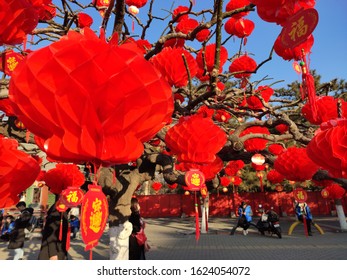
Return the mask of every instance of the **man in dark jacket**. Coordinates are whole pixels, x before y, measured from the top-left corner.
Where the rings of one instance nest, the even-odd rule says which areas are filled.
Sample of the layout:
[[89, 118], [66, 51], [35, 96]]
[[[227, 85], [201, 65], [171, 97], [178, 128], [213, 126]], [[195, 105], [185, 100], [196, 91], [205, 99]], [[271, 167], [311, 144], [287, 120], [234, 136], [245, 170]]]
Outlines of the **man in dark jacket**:
[[[53, 204], [48, 211], [45, 225], [42, 232], [42, 240], [41, 247], [38, 259], [41, 260], [67, 260], [67, 252], [66, 245], [68, 229], [68, 211], [61, 213], [56, 208], [56, 204]], [[60, 237], [60, 227], [62, 227], [61, 238]]]

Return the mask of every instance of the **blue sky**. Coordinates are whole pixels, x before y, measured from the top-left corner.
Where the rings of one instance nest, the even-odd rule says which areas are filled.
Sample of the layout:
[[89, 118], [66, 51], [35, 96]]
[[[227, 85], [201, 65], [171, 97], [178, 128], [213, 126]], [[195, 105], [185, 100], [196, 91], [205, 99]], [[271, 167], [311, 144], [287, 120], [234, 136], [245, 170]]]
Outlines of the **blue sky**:
[[[347, 18], [346, 14], [347, 8], [347, 0], [336, 0], [332, 1], [324, 0], [316, 0], [316, 5], [315, 7], [319, 14], [319, 21], [317, 26], [313, 33], [315, 42], [311, 50], [310, 61], [310, 68], [316, 70], [322, 77], [322, 82], [327, 82], [334, 78], [338, 78], [347, 80]], [[254, 55], [255, 60], [259, 63], [267, 58], [274, 42], [282, 28], [274, 23], [266, 22], [260, 19], [255, 11], [247, 17], [255, 22], [255, 29], [249, 38], [244, 50]], [[274, 53], [273, 59], [259, 70], [257, 74], [253, 75], [252, 80], [258, 80], [265, 76], [272, 78], [271, 82], [283, 80], [285, 81], [276, 85], [279, 87], [284, 87], [294, 81], [301, 80], [301, 76], [295, 72], [292, 66], [293, 61], [286, 61]], [[155, 15], [164, 17], [168, 13], [162, 9], [169, 9], [174, 1], [174, 8], [180, 5], [188, 5], [188, 0], [179, 0], [173, 1], [165, 0], [160, 0], [160, 9], [155, 9]], [[226, 46], [230, 57], [239, 50], [239, 38], [228, 42]], [[196, 0], [196, 4], [193, 9], [195, 11], [208, 8], [212, 0]], [[160, 21], [155, 21], [156, 28], [151, 31], [150, 39], [155, 40], [162, 30]], [[147, 6], [140, 10], [140, 17], [147, 15]], [[187, 45], [193, 45], [190, 41]], [[225, 6], [229, 1], [225, 1]], [[226, 66], [223, 70], [227, 70]]]

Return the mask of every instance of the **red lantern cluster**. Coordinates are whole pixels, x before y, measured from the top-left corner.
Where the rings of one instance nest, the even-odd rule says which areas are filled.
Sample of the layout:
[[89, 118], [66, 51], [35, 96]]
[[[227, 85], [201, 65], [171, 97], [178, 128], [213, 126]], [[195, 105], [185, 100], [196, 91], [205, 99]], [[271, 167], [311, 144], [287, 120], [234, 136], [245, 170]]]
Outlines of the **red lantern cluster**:
[[75, 164], [57, 164], [56, 167], [46, 172], [43, 179], [51, 192], [55, 194], [60, 194], [64, 190], [69, 187], [78, 187], [82, 186], [85, 181], [85, 178], [83, 174]]
[[30, 34], [38, 24], [39, 17], [36, 9], [33, 5], [31, 1], [27, 0], [0, 0], [0, 31], [1, 29], [0, 38], [0, 46], [4, 44], [10, 45], [21, 44], [24, 40], [27, 34]]
[[319, 166], [310, 159], [307, 154], [306, 149], [307, 148], [290, 147], [280, 154], [277, 158], [274, 163], [274, 168], [280, 173], [288, 180], [297, 181], [299, 182], [311, 179], [313, 175], [317, 172]]
[[38, 13], [39, 17], [39, 20], [44, 21], [50, 20], [54, 17], [56, 16], [56, 9], [53, 4], [52, 1], [53, 0], [30, 0], [36, 9]]
[[[244, 145], [245, 149], [249, 152], [256, 152], [265, 149], [268, 140], [263, 138], [252, 138], [244, 141]], [[270, 134], [269, 130], [265, 127], [256, 126], [252, 126], [247, 128], [243, 131], [240, 133], [240, 137], [245, 136], [251, 134], [261, 134], [270, 135]]]
[[[189, 70], [192, 79], [197, 73], [198, 67], [195, 59], [189, 52], [182, 48], [176, 48], [166, 47], [159, 53], [155, 56], [150, 59], [150, 60], [157, 68], [162, 74], [171, 86], [180, 87], [185, 87], [188, 83], [188, 76], [187, 71]], [[184, 56], [188, 66], [188, 70], [186, 69], [183, 57]]]
[[216, 157], [216, 153], [220, 151], [226, 142], [227, 138], [225, 133], [221, 128], [214, 124], [212, 120], [208, 118], [204, 118], [200, 115], [195, 115], [188, 117], [181, 117], [178, 124], [175, 125], [169, 129], [165, 137], [166, 144], [173, 154], [177, 154], [178, 160], [180, 162], [205, 163], [209, 163], [214, 161]]
[[250, 73], [255, 71], [257, 67], [257, 65], [256, 61], [247, 55], [243, 55], [233, 60], [229, 67], [229, 72], [231, 73], [235, 73], [234, 76], [236, 78], [245, 78], [250, 77], [252, 73]]
[[10, 207], [16, 204], [20, 199], [19, 195], [25, 190], [33, 184], [40, 171], [40, 167], [37, 161], [32, 157], [22, 151], [18, 150], [18, 142], [13, 139], [7, 139], [0, 135], [0, 208]]
[[281, 183], [285, 178], [283, 175], [276, 170], [274, 169], [270, 170], [267, 174], [267, 179], [270, 183], [275, 184]]
[[315, 103], [317, 110], [316, 116], [314, 118], [314, 115], [312, 111], [312, 109], [309, 103], [307, 103], [303, 106], [302, 111], [301, 111], [306, 120], [310, 122], [312, 124], [319, 125], [324, 122], [338, 118], [338, 101], [340, 101], [342, 105], [342, 116], [340, 117], [347, 117], [347, 102], [341, 99], [342, 100], [335, 99], [334, 97], [330, 96], [323, 96], [316, 99], [316, 103]]
[[113, 41], [107, 43], [88, 28], [83, 28], [83, 34], [72, 31], [57, 42], [29, 54], [16, 70], [11, 79], [9, 93], [11, 99], [16, 105], [15, 112], [29, 130], [36, 135], [41, 148], [45, 151], [50, 158], [58, 161], [79, 163], [88, 162], [105, 165], [125, 163], [137, 159], [143, 152], [143, 142], [148, 141], [170, 120], [173, 109], [173, 101], [171, 88], [156, 68], [148, 61], [144, 59], [136, 44], [129, 43], [118, 46]]
[[347, 178], [347, 148], [346, 150], [347, 144], [347, 119], [337, 119], [324, 123], [322, 123], [319, 130], [310, 142], [307, 147], [307, 153], [310, 159], [327, 171], [334, 177], [341, 178]]

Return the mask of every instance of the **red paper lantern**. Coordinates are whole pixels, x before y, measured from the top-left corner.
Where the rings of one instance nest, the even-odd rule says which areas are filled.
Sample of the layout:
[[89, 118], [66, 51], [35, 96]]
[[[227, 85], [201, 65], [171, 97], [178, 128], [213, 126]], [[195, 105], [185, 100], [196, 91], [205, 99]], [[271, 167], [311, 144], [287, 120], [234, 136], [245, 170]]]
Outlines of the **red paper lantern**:
[[0, 111], [4, 112], [7, 116], [16, 116], [16, 112], [15, 114], [13, 107], [12, 102], [9, 98], [4, 98], [6, 99], [0, 99]]
[[222, 187], [223, 186], [226, 187], [230, 185], [231, 181], [231, 180], [230, 178], [226, 176], [222, 176], [220, 179], [220, 183]]
[[211, 33], [209, 29], [203, 29], [196, 34], [196, 38], [199, 42], [203, 42], [208, 39]]
[[299, 181], [299, 182], [311, 179], [313, 175], [317, 172], [319, 166], [310, 159], [307, 154], [306, 149], [307, 148], [290, 147], [280, 154], [277, 158], [274, 163], [274, 168], [280, 173], [288, 180]]
[[165, 137], [165, 143], [172, 153], [177, 154], [178, 160], [180, 162], [207, 163], [214, 161], [218, 152], [222, 149], [227, 140], [225, 132], [221, 128], [214, 124], [212, 120], [208, 118], [203, 118], [200, 114], [187, 117], [181, 117], [178, 124], [175, 125], [169, 129]]
[[243, 78], [250, 77], [252, 73], [246, 73], [249, 72], [253, 72], [257, 69], [257, 65], [256, 61], [247, 55], [243, 55], [233, 60], [229, 67], [229, 72], [231, 73], [244, 72], [242, 73], [234, 74], [235, 79], [236, 78]]
[[0, 204], [0, 208], [6, 208], [15, 205], [20, 199], [19, 195], [25, 190], [33, 184], [40, 171], [40, 167], [37, 161], [29, 155], [18, 149], [18, 142], [13, 139], [7, 139], [0, 135]]
[[245, 164], [244, 163], [242, 160], [235, 160], [233, 161], [229, 161], [225, 168], [225, 173], [230, 176], [232, 176], [236, 175], [239, 170], [243, 168]]
[[22, 44], [27, 35], [31, 33], [37, 25], [39, 19], [37, 11], [29, 0], [23, 0], [19, 1], [15, 0], [0, 0], [0, 31], [1, 29], [0, 38], [0, 47], [4, 44], [11, 45]]
[[328, 122], [322, 123], [320, 129], [313, 138], [310, 142], [307, 147], [307, 153], [311, 160], [312, 160], [321, 167], [326, 170], [334, 177], [341, 178], [347, 178], [347, 156], [346, 158], [347, 152], [346, 148], [347, 146], [347, 119], [336, 119]]
[[[307, 120], [312, 124], [319, 125], [324, 122], [326, 122], [330, 120], [338, 118], [338, 100], [331, 96], [322, 96], [318, 98], [317, 98], [315, 103], [317, 108], [315, 118], [312, 109], [309, 103], [307, 103], [303, 106], [301, 111], [306, 120]], [[340, 99], [340, 100], [342, 104], [342, 117], [347, 117], [347, 104], [344, 100]]]
[[[176, 16], [185, 12], [188, 12], [189, 10], [190, 9], [186, 6], [178, 6], [178, 7], [174, 9], [172, 15], [172, 19], [176, 18]], [[179, 22], [183, 20], [188, 18], [190, 16], [187, 14], [183, 14], [185, 15], [180, 15], [177, 19], [176, 21]]]
[[242, 179], [238, 176], [232, 176], [231, 179], [232, 184], [236, 186], [237, 186], [241, 185], [242, 181]]
[[164, 48], [169, 47], [176, 48], [174, 47], [180, 48], [184, 47], [185, 41], [185, 39], [179, 38], [173, 38], [166, 40], [163, 46]]
[[[249, 5], [253, 1], [249, 0], [231, 0], [227, 3], [226, 8], [226, 10], [227, 12], [232, 11], [236, 9], [242, 8]], [[237, 19], [245, 16], [249, 14], [249, 11], [245, 11], [247, 12], [243, 12], [235, 14], [232, 17]]]
[[230, 121], [231, 115], [231, 114], [222, 109], [218, 110], [216, 110], [216, 112], [213, 116], [213, 118], [217, 121], [221, 122], [228, 123], [229, 119]]
[[306, 201], [307, 199], [307, 193], [304, 189], [300, 188], [297, 188], [293, 190], [293, 194], [294, 198], [297, 202], [302, 203]]
[[44, 150], [50, 158], [58, 161], [79, 163], [84, 162], [93, 162], [97, 164], [107, 165], [125, 163], [135, 160], [143, 153], [143, 142], [150, 140], [166, 123], [170, 121], [173, 108], [173, 101], [171, 89], [169, 85], [151, 63], [145, 59], [136, 44], [129, 43], [118, 46], [112, 41], [108, 43], [97, 37], [93, 31], [86, 27], [81, 34], [71, 31], [59, 41], [29, 54], [16, 70], [11, 79], [9, 93], [10, 97], [16, 105], [15, 112], [28, 129], [40, 139], [43, 144]]
[[184, 18], [186, 19], [180, 20], [175, 29], [176, 32], [181, 32], [185, 34], [189, 34], [191, 32], [197, 27], [199, 26], [199, 22], [197, 20], [189, 18]]
[[75, 164], [56, 164], [56, 167], [47, 171], [44, 176], [44, 180], [50, 191], [55, 194], [60, 194], [62, 191], [70, 186], [73, 187], [80, 187], [85, 182], [85, 178], [83, 174]]
[[52, 2], [52, 0], [30, 0], [37, 11], [39, 18], [40, 21], [46, 21], [50, 20], [54, 17], [56, 16], [56, 9]]
[[152, 187], [155, 192], [157, 192], [162, 188], [162, 184], [159, 182], [153, 182]]
[[282, 145], [278, 144], [272, 144], [268, 146], [268, 148], [269, 152], [275, 155], [279, 155], [280, 154], [284, 151], [284, 147]]
[[337, 184], [331, 184], [325, 188], [329, 195], [328, 197], [331, 199], [340, 199], [345, 195], [346, 191], [344, 188]]
[[83, 242], [86, 244], [85, 250], [90, 250], [98, 244], [98, 241], [102, 235], [104, 231], [108, 217], [108, 203], [106, 197], [102, 191], [101, 186], [93, 185], [88, 185], [88, 191], [84, 197], [81, 208], [81, 220], [80, 224], [81, 228], [81, 234]]
[[[264, 106], [258, 96], [254, 95], [247, 97], [246, 101], [249, 108], [255, 110], [260, 110], [264, 108]], [[257, 90], [256, 89], [255, 94], [259, 94], [267, 104], [268, 100], [269, 101], [274, 92], [275, 91], [271, 88], [267, 86], [259, 86]]]
[[265, 169], [265, 165], [260, 165], [254, 164], [252, 161], [251, 165], [253, 169], [257, 171], [261, 171]]
[[329, 194], [328, 189], [327, 191], [325, 187], [321, 192], [321, 196], [326, 199], [329, 198]]
[[125, 4], [127, 4], [129, 6], [134, 6], [138, 8], [140, 8], [146, 5], [146, 4], [148, 0], [125, 0]]
[[[261, 138], [252, 138], [244, 141], [244, 145], [245, 149], [249, 152], [254, 152], [264, 150], [268, 141], [268, 140]], [[252, 126], [247, 128], [243, 131], [240, 133], [240, 137], [250, 134], [261, 134], [270, 135], [270, 134], [269, 130], [265, 127], [256, 126]]]
[[267, 174], [267, 179], [270, 183], [275, 184], [281, 183], [285, 178], [283, 175], [276, 170], [274, 169], [270, 170]]
[[275, 128], [280, 134], [282, 134], [286, 133], [289, 129], [288, 125], [284, 124], [278, 124], [280, 125], [276, 125]]
[[204, 184], [205, 182], [205, 178], [203, 172], [202, 172], [197, 169], [193, 169], [186, 172], [185, 177], [186, 188], [183, 188], [190, 191], [199, 191]]
[[241, 18], [239, 19], [230, 18], [225, 24], [224, 29], [225, 27], [225, 30], [228, 34], [237, 36], [238, 38], [242, 38], [250, 36], [253, 31], [255, 26], [254, 22], [248, 19]]
[[79, 12], [77, 16], [78, 26], [80, 28], [89, 27], [93, 24], [93, 20], [92, 17], [85, 13], [80, 12], [80, 14]]
[[17, 66], [24, 58], [24, 56], [19, 53], [14, 52], [13, 50], [7, 50], [1, 54], [0, 61], [0, 71], [2, 71], [7, 75], [11, 76], [13, 71], [14, 71]]
[[182, 48], [172, 48], [168, 47], [163, 49], [160, 53], [150, 59], [150, 60], [157, 68], [162, 74], [171, 86], [180, 87], [185, 87], [188, 83], [188, 76], [186, 67], [184, 62], [183, 55], [186, 60], [191, 77], [192, 79], [197, 73], [198, 67], [195, 59], [189, 52]]
[[[205, 59], [207, 70], [209, 73], [213, 70], [215, 58], [216, 49], [216, 45], [214, 44], [208, 44], [205, 49], [200, 49], [196, 57], [196, 60], [198, 64], [199, 68], [204, 69], [204, 62], [202, 54], [204, 50], [205, 54]], [[228, 57], [228, 53], [226, 48], [223, 46], [221, 46], [220, 51], [220, 67], [222, 68], [223, 66], [226, 62]]]
[[71, 207], [75, 207], [81, 204], [84, 196], [84, 192], [79, 188], [70, 186], [71, 187], [68, 187], [61, 192], [60, 198], [63, 203], [68, 207], [71, 208]]

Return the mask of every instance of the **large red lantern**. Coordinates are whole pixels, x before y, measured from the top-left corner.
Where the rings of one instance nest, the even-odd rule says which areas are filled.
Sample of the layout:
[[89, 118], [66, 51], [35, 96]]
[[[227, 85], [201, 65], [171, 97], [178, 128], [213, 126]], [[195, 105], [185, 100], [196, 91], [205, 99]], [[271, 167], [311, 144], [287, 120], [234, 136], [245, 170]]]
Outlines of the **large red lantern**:
[[31, 33], [37, 25], [39, 19], [37, 10], [29, 0], [0, 0], [0, 31], [1, 29], [0, 38], [0, 46], [4, 44], [11, 45], [21, 44], [25, 39], [27, 34]]
[[175, 29], [176, 32], [181, 32], [185, 34], [188, 34], [194, 30], [195, 28], [199, 26], [199, 22], [197, 20], [189, 18], [185, 18], [187, 19], [180, 20]]
[[13, 139], [7, 139], [0, 135], [0, 208], [9, 207], [16, 204], [20, 199], [19, 195], [25, 190], [33, 184], [40, 171], [40, 167], [37, 161], [32, 157], [22, 151], [18, 150], [18, 142]]
[[[244, 145], [245, 149], [249, 152], [256, 152], [265, 149], [268, 140], [263, 138], [251, 138], [244, 141]], [[269, 130], [265, 127], [256, 126], [252, 126], [247, 128], [243, 131], [240, 134], [240, 138], [241, 137], [254, 134], [263, 134], [268, 135], [270, 134]]]
[[[197, 64], [195, 59], [189, 52], [182, 48], [174, 48], [168, 47], [163, 49], [160, 53], [150, 59], [151, 62], [155, 65], [165, 78], [171, 86], [180, 87], [185, 87], [188, 83], [188, 75], [187, 71], [189, 70], [190, 76], [192, 79], [197, 74], [198, 68]], [[185, 60], [189, 69], [187, 70], [185, 65]]]
[[102, 191], [101, 186], [93, 185], [88, 185], [88, 191], [84, 197], [81, 208], [81, 234], [83, 242], [86, 244], [85, 250], [91, 250], [97, 245], [99, 240], [103, 233], [105, 228], [108, 216], [108, 203], [106, 197]]
[[257, 65], [256, 61], [247, 55], [243, 55], [233, 60], [229, 67], [229, 72], [231, 73], [235, 73], [234, 76], [236, 78], [245, 78], [250, 77], [252, 73], [250, 73], [255, 71], [257, 67]]
[[347, 119], [335, 119], [321, 124], [320, 129], [313, 138], [310, 142], [307, 147], [307, 153], [310, 159], [327, 171], [334, 177], [341, 178], [347, 178], [347, 148], [347, 137], [346, 139], [347, 131]]
[[205, 163], [213, 162], [216, 158], [216, 154], [220, 151], [226, 142], [227, 138], [225, 133], [221, 128], [214, 124], [212, 120], [208, 118], [204, 118], [200, 115], [194, 115], [189, 117], [181, 117], [178, 124], [175, 125], [169, 129], [165, 137], [166, 144], [173, 154], [177, 154], [178, 160], [180, 162]]
[[86, 27], [82, 34], [71, 31], [59, 41], [29, 54], [12, 75], [9, 92], [10, 97], [16, 104], [15, 110], [19, 118], [31, 132], [41, 139], [45, 151], [50, 158], [58, 161], [78, 163], [89, 162], [105, 165], [126, 163], [137, 159], [143, 152], [143, 142], [150, 140], [171, 118], [173, 103], [171, 88], [158, 71], [149, 61], [145, 60], [136, 44], [129, 43], [118, 46], [115, 42], [106, 43], [104, 39], [98, 38], [93, 31]]
[[306, 150], [306, 148], [290, 147], [287, 149], [278, 156], [274, 163], [274, 168], [286, 178], [286, 179], [300, 182], [311, 179], [313, 175], [317, 172], [319, 166], [308, 157]]

